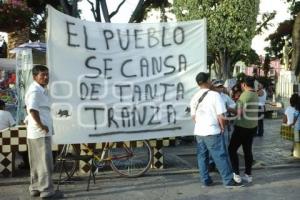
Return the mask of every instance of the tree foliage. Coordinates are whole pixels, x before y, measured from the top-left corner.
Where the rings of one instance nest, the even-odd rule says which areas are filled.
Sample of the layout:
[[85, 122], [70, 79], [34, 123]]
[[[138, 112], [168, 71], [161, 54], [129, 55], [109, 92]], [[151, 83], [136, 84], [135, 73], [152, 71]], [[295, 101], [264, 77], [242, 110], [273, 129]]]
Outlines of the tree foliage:
[[170, 0], [146, 0], [141, 3], [141, 7], [138, 11], [137, 9], [136, 15], [133, 15], [133, 16], [129, 22], [134, 22], [139, 23], [146, 19], [148, 17], [148, 13], [153, 9], [157, 9], [161, 10], [162, 15], [161, 16], [161, 21], [167, 21], [167, 19], [165, 13], [165, 8], [170, 7], [173, 5], [168, 1]]
[[45, 40], [46, 22], [46, 5], [48, 4], [59, 10], [63, 12], [64, 8], [61, 3], [66, 3], [63, 5], [67, 5], [68, 1], [66, 0], [25, 0], [29, 8], [30, 7], [34, 13], [34, 15], [31, 21], [30, 28], [31, 29], [30, 38], [33, 41], [39, 40], [43, 41]]
[[274, 19], [276, 15], [276, 11], [274, 11], [270, 13], [264, 13], [262, 14], [262, 18], [261, 20], [257, 22], [256, 35], [257, 35], [261, 34], [264, 30], [268, 30], [269, 26], [274, 24], [270, 24], [269, 22], [273, 19]]
[[272, 57], [282, 58], [283, 55], [282, 50], [284, 46], [285, 42], [285, 39], [289, 40], [289, 47], [292, 48], [292, 34], [294, 22], [297, 15], [300, 11], [300, 1], [290, 0], [286, 0], [287, 3], [290, 3], [289, 9], [291, 13], [291, 18], [292, 19], [286, 20], [280, 23], [274, 33], [270, 34], [265, 40], [270, 42], [269, 46], [265, 48], [266, 52]]
[[214, 55], [219, 67], [219, 77], [227, 78], [230, 77], [232, 70], [232, 62], [237, 53], [245, 53], [250, 51], [252, 38], [254, 37], [256, 29], [256, 22], [259, 6], [259, 0], [181, 0], [174, 0], [174, 8], [177, 19], [181, 21], [195, 20], [205, 18], [207, 19], [208, 49], [211, 55]]
[[[285, 38], [288, 40], [292, 39], [291, 38], [292, 30], [294, 22], [294, 20], [285, 20], [278, 25], [278, 27], [275, 32], [269, 35], [266, 39], [266, 41], [270, 41], [270, 45], [264, 49], [266, 50], [266, 51], [270, 56], [278, 58], [282, 58], [283, 54], [282, 55], [282, 50], [285, 44]], [[291, 47], [291, 43], [289, 46]]]
[[[62, 12], [71, 16], [80, 18], [81, 11], [78, 8], [78, 2], [82, 0], [26, 0], [27, 5], [32, 9], [35, 14], [32, 20], [31, 27], [31, 31], [30, 40], [44, 40], [46, 25], [45, 8], [47, 4], [51, 5]], [[166, 21], [164, 13], [166, 7], [170, 7], [171, 5], [168, 0], [138, 0], [136, 7], [131, 16], [129, 20], [129, 24], [133, 22], [138, 23], [142, 21], [147, 17], [147, 13], [152, 9], [160, 9], [163, 13], [161, 17], [162, 21]], [[107, 7], [107, 0], [85, 0], [91, 5], [90, 9], [93, 14], [94, 18], [96, 22], [110, 22], [113, 17], [117, 14], [127, 0], [122, 0], [118, 6], [110, 14]]]
[[269, 54], [266, 54], [264, 60], [262, 67], [262, 69], [264, 73], [264, 77], [267, 77], [269, 71], [271, 67], [270, 66], [271, 60]]

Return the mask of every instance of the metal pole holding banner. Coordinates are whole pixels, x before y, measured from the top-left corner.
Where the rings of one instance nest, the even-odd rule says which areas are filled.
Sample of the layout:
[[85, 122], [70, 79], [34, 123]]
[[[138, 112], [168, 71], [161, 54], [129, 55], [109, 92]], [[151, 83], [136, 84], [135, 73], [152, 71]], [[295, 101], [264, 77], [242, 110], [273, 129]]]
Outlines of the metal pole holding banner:
[[17, 102], [17, 108], [16, 123], [20, 125], [24, 119], [26, 115], [25, 110], [24, 108], [25, 104], [24, 100], [27, 89], [31, 83], [32, 82], [31, 73], [32, 68], [33, 64], [32, 55], [32, 49], [28, 49], [26, 48], [16, 52], [16, 82]]

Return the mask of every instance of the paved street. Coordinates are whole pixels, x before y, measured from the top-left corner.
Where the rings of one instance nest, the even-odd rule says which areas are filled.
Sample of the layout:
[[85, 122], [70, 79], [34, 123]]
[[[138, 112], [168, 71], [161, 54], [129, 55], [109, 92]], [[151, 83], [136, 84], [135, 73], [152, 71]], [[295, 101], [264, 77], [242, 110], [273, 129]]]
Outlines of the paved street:
[[[163, 170], [151, 170], [146, 176], [138, 178], [121, 178], [112, 172], [101, 173], [97, 174], [96, 184], [91, 183], [89, 192], [85, 191], [87, 184], [87, 176], [82, 176], [78, 177], [72, 182], [61, 186], [60, 188], [65, 194], [67, 199], [84, 199], [88, 200], [97, 199], [105, 200], [112, 199], [148, 200], [161, 199], [167, 200], [180, 199], [203, 199], [207, 200], [212, 199], [220, 199], [224, 200], [241, 199], [248, 200], [252, 199], [275, 200], [298, 199], [300, 195], [300, 159], [295, 159], [290, 156], [291, 142], [282, 140], [279, 135], [279, 127], [282, 120], [273, 120], [265, 119], [265, 135], [261, 138], [255, 138], [254, 145], [254, 155], [255, 163], [253, 172], [254, 182], [242, 188], [236, 189], [225, 189], [222, 185], [219, 175], [213, 172], [212, 175], [215, 185], [208, 188], [202, 188], [200, 183], [196, 164], [194, 144], [182, 144], [175, 147], [170, 147], [165, 149], [166, 162], [167, 168]], [[10, 178], [6, 178], [0, 177], [0, 184], [1, 194], [0, 199], [13, 200], [18, 199], [22, 200], [30, 199], [27, 187], [29, 183], [27, 174], [21, 173], [18, 177]]]

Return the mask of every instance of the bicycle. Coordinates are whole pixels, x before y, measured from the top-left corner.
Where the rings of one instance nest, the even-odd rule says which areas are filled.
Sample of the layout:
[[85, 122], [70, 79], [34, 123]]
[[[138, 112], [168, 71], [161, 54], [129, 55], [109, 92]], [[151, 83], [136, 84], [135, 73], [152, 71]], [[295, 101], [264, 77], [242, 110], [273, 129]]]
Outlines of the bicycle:
[[[59, 169], [60, 175], [59, 180], [67, 180], [71, 179], [75, 172], [78, 168], [79, 164], [79, 160], [83, 160], [88, 162], [92, 159], [92, 164], [90, 164], [90, 176], [93, 175], [94, 176], [93, 168], [99, 169], [103, 168], [109, 164], [113, 171], [117, 173], [122, 176], [129, 177], [137, 177], [145, 174], [150, 167], [152, 160], [153, 155], [152, 150], [148, 141], [142, 140], [144, 141], [130, 142], [108, 142], [104, 143], [104, 148], [99, 151], [89, 147], [85, 144], [82, 144], [90, 155], [80, 155], [80, 149], [78, 144], [68, 144], [63, 146], [60, 152], [56, 158], [56, 168]], [[64, 171], [64, 177], [62, 172], [62, 171]]]

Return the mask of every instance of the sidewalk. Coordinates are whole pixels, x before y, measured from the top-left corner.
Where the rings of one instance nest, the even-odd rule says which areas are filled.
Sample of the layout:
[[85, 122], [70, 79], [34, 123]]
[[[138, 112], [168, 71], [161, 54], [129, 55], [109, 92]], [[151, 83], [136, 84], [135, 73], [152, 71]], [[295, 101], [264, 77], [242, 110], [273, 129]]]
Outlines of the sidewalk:
[[[295, 159], [290, 156], [291, 142], [282, 140], [279, 135], [279, 127], [282, 120], [271, 120], [265, 119], [265, 135], [261, 138], [255, 138], [254, 143], [254, 158], [256, 161], [253, 172], [254, 182], [242, 188], [236, 189], [224, 189], [218, 173], [211, 173], [215, 186], [207, 188], [202, 188], [199, 179], [199, 175], [196, 162], [195, 148], [195, 144], [189, 144], [166, 148], [165, 152], [167, 168], [163, 170], [150, 170], [145, 176], [137, 178], [122, 178], [112, 172], [99, 172], [96, 176], [96, 184], [91, 183], [89, 192], [86, 191], [87, 181], [87, 175], [78, 176], [74, 181], [67, 184], [61, 185], [60, 189], [65, 193], [66, 199], [83, 200], [94, 200], [98, 199], [105, 200], [144, 200], [154, 200], [158, 199], [171, 200], [221, 199], [224, 200], [241, 199], [246, 200], [275, 200], [298, 199], [300, 195], [300, 159]], [[21, 174], [19, 177], [7, 178], [0, 177], [1, 200], [25, 200], [30, 199], [28, 190], [29, 182], [28, 174]], [[243, 159], [240, 160], [242, 166]]]
[[[254, 165], [254, 169], [263, 168], [272, 168], [298, 166], [300, 167], [300, 158], [295, 158], [291, 156], [292, 143], [293, 142], [281, 139], [279, 132], [282, 119], [264, 119], [265, 132], [263, 137], [255, 137], [253, 143], [253, 154], [255, 162]], [[196, 144], [190, 143], [191, 144], [182, 145], [174, 147], [169, 147], [164, 149], [166, 160], [167, 166], [173, 168], [183, 167], [188, 169], [197, 168], [196, 157]], [[240, 165], [242, 166], [244, 165], [244, 161], [242, 157], [242, 147], [239, 150], [240, 156], [241, 154]], [[176, 161], [174, 164], [174, 159]]]

